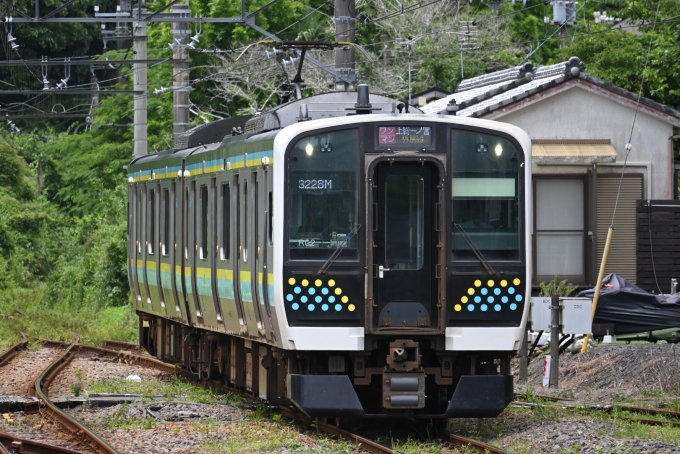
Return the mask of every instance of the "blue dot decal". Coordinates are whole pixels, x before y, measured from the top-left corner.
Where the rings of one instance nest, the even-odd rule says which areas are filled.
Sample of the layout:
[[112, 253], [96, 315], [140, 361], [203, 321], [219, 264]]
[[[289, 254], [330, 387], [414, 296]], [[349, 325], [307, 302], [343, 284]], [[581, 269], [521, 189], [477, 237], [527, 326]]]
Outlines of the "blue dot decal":
[[516, 295], [515, 299], [517, 302], [521, 302], [522, 300], [522, 295], [518, 294], [519, 295]]
[[314, 295], [316, 291], [316, 289], [312, 287], [310, 287], [308, 291], [310, 295]]
[[334, 303], [336, 299], [335, 296], [330, 296], [328, 299], [328, 300], [330, 303]]
[[470, 304], [468, 304], [467, 307], [469, 311], [473, 311], [475, 308], [475, 306]]
[[329, 289], [327, 288], [323, 288], [321, 291], [323, 295], [327, 295], [329, 293]]
[[488, 307], [486, 304], [482, 304], [480, 308], [481, 308], [482, 311], [487, 311]]
[[501, 300], [503, 303], [507, 303], [509, 299], [508, 298], [507, 296], [503, 296], [501, 299]]
[[308, 299], [308, 297], [306, 296], [302, 296], [301, 298], [301, 302], [303, 303], [307, 303]]
[[323, 311], [327, 311], [329, 307], [327, 304], [323, 304], [321, 307]]
[[342, 305], [340, 304], [336, 304], [335, 306], [335, 310], [337, 311], [341, 311], [342, 309]]
[[317, 296], [316, 295], [315, 300], [317, 303], [321, 303], [322, 302], [322, 298], [321, 296]]
[[301, 292], [301, 288], [299, 287], [295, 287], [294, 289], [294, 293], [297, 294], [299, 294]]
[[515, 289], [513, 287], [509, 287], [511, 288], [508, 288], [508, 293], [512, 295], [513, 294], [515, 293]]
[[494, 294], [496, 295], [500, 295], [501, 291], [501, 289], [499, 288], [495, 288], [494, 290]]
[[499, 304], [496, 304], [494, 307], [494, 308], [496, 311], [500, 311], [502, 308], [503, 307]]
[[488, 293], [488, 289], [486, 288], [482, 288], [481, 290], [481, 294], [483, 295], [487, 295]]
[[287, 301], [293, 301], [294, 297], [292, 294], [288, 294], [286, 297]]
[[291, 306], [293, 310], [298, 310], [299, 308], [299, 304], [297, 303], [293, 303], [292, 306]]
[[480, 303], [481, 301], [481, 297], [479, 296], [475, 296], [474, 300], [476, 304], [477, 303]]
[[517, 305], [515, 303], [511, 303], [513, 304], [510, 304], [510, 309], [514, 311], [515, 310], [517, 309]]
[[309, 304], [307, 307], [309, 311], [313, 311], [315, 309], [315, 305], [313, 304]]
[[493, 303], [494, 302], [494, 298], [493, 296], [489, 296], [487, 299], [488, 304], [489, 303]]

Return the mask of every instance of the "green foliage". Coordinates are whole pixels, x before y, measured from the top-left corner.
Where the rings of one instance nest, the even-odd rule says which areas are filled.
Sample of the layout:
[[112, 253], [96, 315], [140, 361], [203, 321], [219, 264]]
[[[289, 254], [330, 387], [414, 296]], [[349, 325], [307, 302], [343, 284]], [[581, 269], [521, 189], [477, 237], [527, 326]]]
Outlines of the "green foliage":
[[546, 297], [551, 296], [556, 293], [559, 297], [567, 297], [579, 287], [577, 285], [569, 283], [567, 279], [563, 280], [558, 283], [559, 275], [555, 275], [551, 281], [547, 282], [543, 282], [539, 283], [541, 289], [539, 296]]

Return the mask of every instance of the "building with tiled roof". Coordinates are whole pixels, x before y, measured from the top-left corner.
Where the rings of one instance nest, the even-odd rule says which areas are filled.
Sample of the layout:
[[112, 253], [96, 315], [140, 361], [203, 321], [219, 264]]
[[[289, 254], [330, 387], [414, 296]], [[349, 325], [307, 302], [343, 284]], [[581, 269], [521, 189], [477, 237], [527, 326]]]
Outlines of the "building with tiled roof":
[[[677, 176], [673, 161], [673, 127], [680, 127], [680, 112], [624, 89], [588, 75], [584, 63], [576, 56], [554, 65], [535, 67], [531, 63], [461, 81], [456, 92], [420, 107], [425, 113], [463, 116], [508, 122], [525, 130], [532, 139], [532, 159], [534, 203], [533, 238], [534, 283], [549, 280], [556, 274], [580, 284], [589, 285], [595, 282], [607, 232], [616, 205], [615, 232], [606, 272], [615, 272], [635, 282], [638, 270], [636, 251], [636, 201], [642, 199], [666, 200], [677, 198]], [[629, 142], [632, 146], [626, 160], [626, 146]]]

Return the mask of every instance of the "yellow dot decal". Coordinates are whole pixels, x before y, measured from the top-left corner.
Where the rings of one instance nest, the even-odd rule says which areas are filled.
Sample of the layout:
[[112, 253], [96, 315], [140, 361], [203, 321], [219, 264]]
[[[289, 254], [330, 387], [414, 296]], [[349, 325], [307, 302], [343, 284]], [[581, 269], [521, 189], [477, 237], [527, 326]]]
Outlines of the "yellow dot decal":
[[476, 280], [474, 283], [474, 284], [476, 287], [480, 287], [482, 283], [481, 280]]
[[515, 278], [513, 281], [514, 286], [515, 285], [519, 285], [520, 284], [520, 280], [519, 278]]
[[455, 311], [461, 311], [462, 307], [460, 304], [456, 304], [454, 307]]
[[335, 282], [332, 278], [331, 280], [329, 280], [328, 285], [329, 287], [333, 287], [335, 286]]
[[471, 295], [473, 295], [475, 292], [474, 288], [469, 288], [468, 290], [468, 294]]
[[492, 280], [489, 280], [487, 283], [487, 284], [489, 287], [493, 287], [495, 284], [496, 283]]
[[290, 285], [294, 285], [296, 282], [295, 278], [293, 278], [291, 277], [288, 281], [288, 282]]
[[349, 300], [347, 296], [343, 296], [341, 299], [342, 303], [347, 303], [348, 301]]
[[315, 282], [315, 286], [319, 287], [320, 286], [322, 285], [322, 281], [319, 279], [318, 278]]
[[348, 310], [351, 312], [352, 312], [356, 309], [355, 305], [351, 304], [348, 306]]
[[468, 302], [468, 298], [467, 296], [463, 296], [461, 299], [462, 304], [463, 303], [467, 303]]
[[343, 292], [342, 291], [340, 288], [336, 288], [335, 290], [335, 294], [338, 295], [339, 295]]
[[506, 287], [508, 283], [507, 282], [506, 280], [502, 280], [500, 283], [500, 284], [502, 287]]
[[309, 285], [309, 281], [307, 279], [304, 279], [304, 281], [303, 279], [301, 283], [303, 287], [304, 285], [305, 287]]

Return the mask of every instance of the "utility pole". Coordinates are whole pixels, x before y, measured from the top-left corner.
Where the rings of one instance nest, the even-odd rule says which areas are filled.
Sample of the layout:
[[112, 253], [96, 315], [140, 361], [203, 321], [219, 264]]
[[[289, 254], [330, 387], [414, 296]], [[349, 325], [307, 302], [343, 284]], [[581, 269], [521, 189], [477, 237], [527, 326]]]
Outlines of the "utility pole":
[[[147, 79], [147, 70], [148, 66], [146, 62], [144, 63], [136, 63], [133, 65], [134, 75], [134, 90], [144, 92], [140, 95], [135, 95], [133, 104], [134, 114], [134, 157], [136, 158], [148, 155], [147, 116], [148, 90]], [[134, 57], [135, 60], [147, 60], [147, 22], [140, 20], [133, 23]], [[141, 9], [141, 12], [146, 13], [146, 9]]]
[[[191, 32], [188, 22], [173, 22], [171, 31], [174, 42], [171, 46], [173, 49], [173, 59], [179, 61], [173, 64], [173, 97], [174, 109], [173, 140], [175, 149], [180, 148], [179, 140], [180, 136], [189, 129], [190, 125], [189, 111], [190, 103], [190, 65], [188, 61], [188, 48], [186, 47], [187, 41]], [[186, 17], [191, 17], [191, 12], [187, 3], [183, 5], [174, 5], [172, 8], [172, 14], [179, 19]]]
[[[355, 0], [335, 0], [335, 29], [336, 33], [335, 40], [341, 42], [346, 42], [355, 43], [356, 31], [356, 13]], [[347, 76], [345, 81], [336, 77], [335, 85], [337, 90], [342, 91], [355, 90], [356, 79], [355, 68], [355, 50], [352, 46], [348, 46], [347, 48], [335, 48], [335, 69], [342, 74]]]
[[573, 27], [575, 26], [574, 22], [576, 18], [576, 12], [575, 7], [576, 5], [575, 0], [552, 0], [553, 12], [553, 20], [551, 21], [547, 18], [545, 18], [545, 23], [550, 22], [554, 25], [562, 27], [560, 31], [560, 35], [562, 39], [562, 47], [566, 45], [569, 37], [568, 27]]

